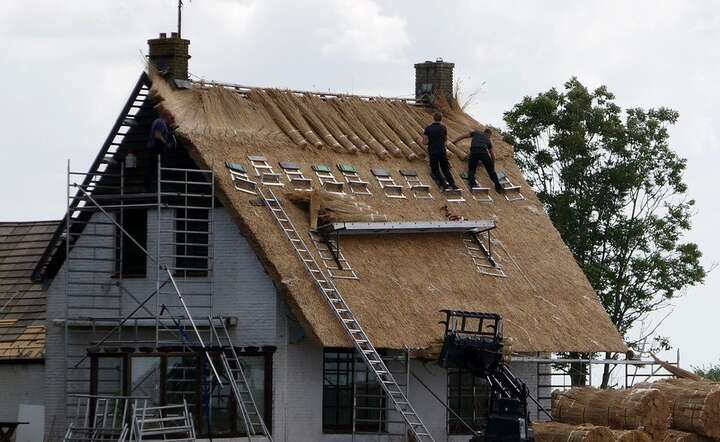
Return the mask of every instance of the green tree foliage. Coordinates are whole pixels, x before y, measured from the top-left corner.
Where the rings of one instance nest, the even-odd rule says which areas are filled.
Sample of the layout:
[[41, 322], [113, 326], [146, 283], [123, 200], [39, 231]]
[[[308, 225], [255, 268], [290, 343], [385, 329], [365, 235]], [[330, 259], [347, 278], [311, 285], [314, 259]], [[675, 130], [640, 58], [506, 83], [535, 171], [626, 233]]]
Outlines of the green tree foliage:
[[678, 113], [666, 108], [651, 109], [631, 108], [623, 111], [614, 101], [614, 96], [604, 85], [590, 92], [576, 77], [564, 84], [564, 91], [552, 89], [535, 97], [526, 97], [503, 116], [509, 129], [505, 139], [515, 147], [515, 157], [529, 182], [536, 190], [554, 224], [593, 286], [613, 323], [624, 337], [635, 323], [682, 294], [682, 289], [703, 282], [705, 271], [700, 262], [701, 254], [696, 244], [684, 241], [683, 236], [689, 229], [694, 201], [686, 197], [686, 184], [682, 181], [687, 162], [670, 149], [668, 127], [677, 121]]
[[694, 373], [706, 379], [713, 381], [720, 382], [720, 364], [711, 364], [708, 366], [704, 366], [699, 368], [697, 367], [693, 367]]

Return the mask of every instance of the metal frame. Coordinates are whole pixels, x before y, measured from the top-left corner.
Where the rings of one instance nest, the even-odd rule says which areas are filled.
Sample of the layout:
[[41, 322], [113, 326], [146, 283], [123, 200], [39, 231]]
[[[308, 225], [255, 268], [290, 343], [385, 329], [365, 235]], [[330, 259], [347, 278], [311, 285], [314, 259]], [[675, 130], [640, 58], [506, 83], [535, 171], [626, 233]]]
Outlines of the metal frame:
[[332, 234], [338, 236], [394, 234], [448, 233], [471, 233], [476, 234], [488, 231], [494, 229], [496, 225], [494, 220], [468, 220], [464, 221], [429, 221], [407, 222], [346, 222], [326, 224], [318, 228], [318, 232], [325, 235]]
[[296, 191], [312, 191], [312, 180], [304, 175], [299, 164], [288, 162], [280, 162], [279, 165], [284, 172], [288, 181]]
[[433, 199], [433, 196], [430, 191], [430, 186], [422, 182], [416, 171], [412, 170], [400, 170], [400, 173], [403, 177], [414, 198], [419, 199]]
[[260, 182], [265, 185], [274, 186], [285, 186], [281, 179], [281, 174], [274, 172], [273, 168], [268, 162], [266, 157], [258, 155], [249, 155], [247, 158], [255, 171], [255, 175], [260, 178]]
[[[501, 171], [497, 173], [498, 179], [504, 190], [504, 196], [507, 201], [519, 201], [527, 199], [520, 193], [521, 186], [514, 185], [510, 180], [508, 175], [506, 171]], [[509, 196], [513, 194], [513, 197]]]
[[337, 167], [343, 176], [352, 194], [359, 195], [373, 195], [369, 187], [369, 183], [361, 178], [354, 166], [347, 164], [338, 164]]
[[403, 192], [403, 186], [397, 184], [391, 174], [387, 170], [379, 168], [372, 168], [371, 171], [383, 191], [384, 195], [389, 198], [401, 199], [405, 199], [406, 197]]
[[463, 241], [465, 247], [475, 266], [479, 273], [491, 276], [500, 277], [507, 277], [502, 265], [499, 262], [499, 256], [493, 253], [492, 243], [493, 239], [489, 230], [484, 233], [486, 233], [486, 244], [480, 237], [481, 233], [470, 233]]
[[332, 193], [341, 194], [345, 194], [344, 188], [344, 184], [336, 179], [329, 166], [322, 164], [317, 165], [313, 165], [312, 168], [320, 182], [322, 188], [326, 191]]

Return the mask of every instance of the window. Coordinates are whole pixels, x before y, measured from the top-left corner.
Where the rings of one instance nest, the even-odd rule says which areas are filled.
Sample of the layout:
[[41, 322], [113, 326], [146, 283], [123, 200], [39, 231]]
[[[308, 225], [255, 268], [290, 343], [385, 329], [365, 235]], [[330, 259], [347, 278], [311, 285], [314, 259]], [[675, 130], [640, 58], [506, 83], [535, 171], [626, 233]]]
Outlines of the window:
[[176, 232], [176, 272], [177, 276], [194, 277], [200, 277], [207, 276], [208, 271], [209, 231], [209, 209], [201, 208], [182, 208], [176, 210], [175, 216]]
[[[475, 430], [484, 430], [489, 409], [489, 398], [490, 390], [486, 379], [474, 376], [471, 372], [460, 369], [448, 369], [448, 400], [450, 408]], [[472, 434], [456, 416], [448, 411], [448, 434]]]
[[[377, 381], [374, 374], [369, 371], [363, 360], [358, 357], [353, 349], [325, 349], [324, 355], [323, 412], [323, 431], [327, 433], [353, 433], [353, 416], [355, 421], [355, 432], [363, 432], [382, 433], [387, 431], [386, 400], [383, 390]], [[354, 401], [357, 405], [353, 413], [353, 405]], [[356, 401], [352, 400], [355, 395]]]
[[115, 273], [124, 277], [145, 277], [146, 273], [147, 256], [143, 250], [139, 248], [136, 242], [145, 249], [147, 249], [147, 210], [143, 209], [126, 209], [116, 215], [116, 220], [122, 227], [125, 231], [129, 233], [132, 239], [116, 227], [115, 232]]
[[[245, 432], [228, 382], [221, 389], [211, 372], [206, 358], [200, 353], [100, 353], [91, 355], [91, 394], [101, 394], [146, 396], [150, 398], [153, 405], [179, 404], [185, 399], [195, 419], [196, 432], [205, 437], [212, 436], [243, 437]], [[267, 427], [271, 429], [272, 399], [272, 364], [273, 346], [260, 349], [255, 348], [238, 353], [259, 412], [265, 420]], [[216, 352], [213, 356], [216, 367], [221, 371], [219, 356]]]

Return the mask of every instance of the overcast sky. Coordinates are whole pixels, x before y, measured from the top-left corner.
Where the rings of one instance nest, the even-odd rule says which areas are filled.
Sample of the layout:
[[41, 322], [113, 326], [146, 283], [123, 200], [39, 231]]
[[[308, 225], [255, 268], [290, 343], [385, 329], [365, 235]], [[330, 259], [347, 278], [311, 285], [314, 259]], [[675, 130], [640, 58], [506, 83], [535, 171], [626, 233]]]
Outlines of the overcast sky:
[[[713, 1], [607, 1], [603, 2], [535, 1], [302, 0], [298, 1], [186, 0], [183, 35], [191, 40], [190, 71], [198, 77], [250, 85], [391, 95], [411, 95], [414, 88], [413, 63], [440, 58], [456, 63], [456, 77], [465, 93], [480, 91], [469, 110], [478, 120], [502, 127], [502, 114], [524, 96], [560, 86], [573, 75], [590, 87], [606, 84], [622, 106], [670, 107], [680, 111], [680, 122], [671, 130], [673, 147], [688, 160], [687, 180], [690, 196], [698, 202], [691, 239], [699, 244], [708, 267], [720, 260], [720, 208], [716, 181], [720, 152], [720, 15]], [[61, 218], [64, 209], [66, 159], [70, 159], [75, 170], [89, 167], [141, 70], [147, 39], [176, 28], [175, 0], [1, 0], [0, 5], [0, 61], [1, 73], [0, 105], [0, 221]], [[690, 288], [660, 329], [680, 350], [684, 366], [720, 361], [720, 348], [712, 337], [720, 336], [720, 276], [714, 271], [703, 287]]]

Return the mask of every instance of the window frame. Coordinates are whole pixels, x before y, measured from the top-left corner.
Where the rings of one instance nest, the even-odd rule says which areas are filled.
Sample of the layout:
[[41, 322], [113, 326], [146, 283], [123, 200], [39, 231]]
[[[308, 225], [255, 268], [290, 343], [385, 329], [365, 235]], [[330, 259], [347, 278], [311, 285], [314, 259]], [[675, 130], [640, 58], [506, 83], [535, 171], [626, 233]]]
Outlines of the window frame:
[[[235, 429], [243, 428], [235, 404], [235, 398], [231, 397], [231, 403], [233, 404], [232, 419], [229, 424], [232, 431], [225, 433], [211, 434], [200, 431], [206, 427], [206, 418], [203, 407], [202, 376], [202, 370], [205, 365], [204, 356], [199, 352], [158, 351], [148, 352], [134, 351], [136, 352], [96, 352], [90, 353], [90, 395], [98, 395], [98, 371], [99, 367], [98, 358], [122, 358], [122, 395], [129, 397], [132, 379], [132, 359], [146, 357], [160, 357], [160, 380], [159, 399], [160, 405], [167, 405], [167, 377], [168, 358], [175, 356], [192, 356], [195, 361], [195, 380], [194, 403], [188, 403], [194, 417], [198, 437], [223, 437], [234, 438], [247, 436], [241, 431]], [[263, 357], [263, 390], [264, 408], [261, 412], [268, 431], [272, 433], [273, 393], [273, 357], [276, 349], [273, 345], [263, 347], [249, 347], [238, 350], [238, 357]], [[215, 352], [214, 356], [219, 353]]]
[[[113, 255], [114, 260], [113, 277], [118, 278], [146, 278], [148, 273], [147, 270], [147, 256], [145, 252], [138, 249], [134, 241], [137, 241], [143, 248], [148, 249], [148, 212], [147, 208], [127, 208], [115, 214], [115, 219], [117, 225], [113, 225], [114, 233], [114, 238], [113, 242], [114, 246]], [[142, 270], [137, 272], [133, 267], [130, 272], [126, 267], [134, 266], [132, 262], [139, 259], [142, 264]], [[118, 224], [131, 235], [131, 239], [119, 229]], [[129, 248], [135, 251], [129, 256], [126, 252]], [[136, 229], [142, 228], [142, 236], [139, 236]], [[131, 218], [127, 216], [131, 213], [138, 218]], [[141, 265], [137, 265], [137, 269], [140, 269]], [[141, 218], [144, 222], [139, 222]]]
[[[481, 416], [472, 416], [464, 415], [463, 410], [464, 399], [471, 400], [470, 407], [474, 413], [479, 407], [480, 401], [484, 401], [484, 408], [489, 414], [490, 400], [490, 386], [487, 380], [479, 376], [475, 376], [468, 370], [460, 368], [447, 368], [447, 403], [449, 407], [476, 431], [483, 431], [487, 423], [487, 413]], [[465, 427], [455, 415], [446, 409], [446, 426], [448, 435], [472, 435], [472, 432]], [[479, 397], [476, 393], [481, 385], [485, 395]], [[463, 395], [463, 391], [470, 388], [472, 395]], [[453, 407], [453, 403], [456, 398], [459, 402], [457, 407]], [[456, 386], [452, 381], [454, 377], [459, 381]], [[468, 384], [463, 381], [468, 379], [472, 381]]]

